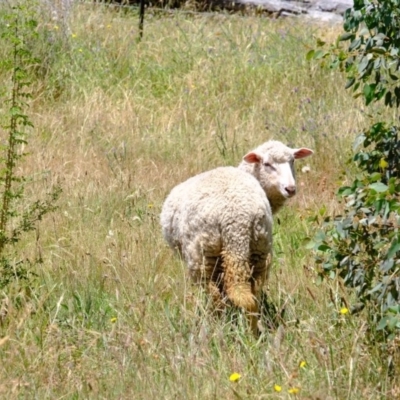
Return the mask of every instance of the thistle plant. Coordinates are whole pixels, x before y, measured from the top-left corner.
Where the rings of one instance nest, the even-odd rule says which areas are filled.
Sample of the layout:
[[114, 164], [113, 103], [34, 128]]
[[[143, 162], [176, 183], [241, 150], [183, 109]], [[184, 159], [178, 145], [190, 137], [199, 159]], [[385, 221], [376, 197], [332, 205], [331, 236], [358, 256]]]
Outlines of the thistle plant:
[[3, 288], [16, 279], [28, 280], [34, 275], [26, 261], [18, 259], [15, 255], [15, 245], [20, 241], [22, 234], [35, 229], [37, 223], [47, 213], [54, 210], [54, 204], [60, 193], [60, 188], [55, 188], [47, 199], [34, 201], [26, 205], [24, 190], [26, 177], [18, 174], [16, 168], [26, 155], [24, 149], [28, 143], [27, 136], [33, 125], [27, 113], [31, 97], [32, 77], [32, 70], [39, 62], [29, 49], [29, 43], [33, 42], [37, 36], [36, 30], [37, 24], [31, 2], [21, 2], [12, 5], [6, 4], [6, 9], [0, 17], [3, 21], [3, 30], [0, 36], [3, 43], [9, 50], [9, 57], [1, 61], [0, 66], [3, 73], [7, 76], [8, 82], [6, 93], [3, 100], [5, 107], [2, 111], [1, 119], [2, 123], [0, 127], [2, 140], [0, 158], [1, 167], [0, 172], [0, 288]]

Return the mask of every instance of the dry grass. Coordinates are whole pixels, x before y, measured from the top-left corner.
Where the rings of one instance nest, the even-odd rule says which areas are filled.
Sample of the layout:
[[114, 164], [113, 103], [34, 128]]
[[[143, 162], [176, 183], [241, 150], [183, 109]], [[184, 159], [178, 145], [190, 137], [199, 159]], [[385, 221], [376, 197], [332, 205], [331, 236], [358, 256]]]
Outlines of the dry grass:
[[[67, 26], [45, 17], [40, 27], [42, 40], [35, 50], [46, 57], [46, 67], [39, 74], [30, 111], [35, 127], [28, 141], [31, 154], [20, 171], [32, 179], [26, 189], [30, 198], [40, 197], [59, 181], [64, 189], [58, 210], [39, 225], [36, 233], [21, 243], [20, 254], [33, 259], [39, 251], [44, 259], [36, 286], [27, 293], [19, 293], [18, 282], [2, 295], [2, 317], [0, 327], [0, 396], [4, 398], [147, 398], [184, 399], [239, 398], [366, 399], [395, 398], [396, 388], [387, 377], [385, 362], [365, 341], [363, 320], [339, 313], [345, 293], [332, 284], [317, 285], [313, 257], [303, 246], [304, 238], [315, 233], [307, 218], [339, 209], [334, 193], [350, 172], [345, 164], [354, 135], [365, 123], [361, 105], [344, 92], [342, 75], [305, 62], [305, 54], [314, 44], [315, 36], [336, 37], [339, 27], [319, 26], [299, 20], [282, 20], [222, 15], [190, 15], [177, 12], [167, 16], [147, 15], [143, 42], [137, 43], [137, 15], [82, 4], [71, 10]], [[207, 314], [205, 297], [187, 281], [184, 264], [165, 246], [157, 219], [165, 196], [175, 184], [198, 172], [223, 164], [237, 164], [246, 151], [270, 138], [315, 149], [315, 156], [307, 160], [311, 170], [305, 175], [298, 167], [299, 194], [280, 215], [275, 227], [275, 263], [269, 287], [269, 301], [279, 311], [286, 310], [278, 328], [266, 332], [258, 342], [248, 333], [240, 315], [218, 320]], [[228, 381], [233, 371], [242, 374], [238, 383]], [[299, 394], [289, 394], [290, 388], [300, 388]], [[282, 392], [274, 392], [274, 384], [282, 386]]]

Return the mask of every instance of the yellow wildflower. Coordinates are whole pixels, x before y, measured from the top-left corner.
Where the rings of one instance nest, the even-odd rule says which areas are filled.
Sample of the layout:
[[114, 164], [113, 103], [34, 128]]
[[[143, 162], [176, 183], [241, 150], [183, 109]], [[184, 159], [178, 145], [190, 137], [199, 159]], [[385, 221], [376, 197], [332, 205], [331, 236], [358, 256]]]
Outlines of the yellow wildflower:
[[306, 360], [305, 362], [304, 360], [300, 362], [299, 365], [300, 368], [305, 368], [306, 364]]
[[72, 38], [76, 38], [77, 36], [77, 34], [73, 33], [71, 35]]
[[112, 317], [110, 320], [111, 323], [115, 323], [117, 321], [117, 317]]
[[282, 391], [282, 387], [279, 385], [275, 384], [274, 387], [274, 391], [276, 392], [280, 392]]
[[241, 377], [241, 375], [240, 374], [235, 372], [236, 373], [232, 373], [229, 378], [230, 381], [233, 382], [234, 382], [238, 381]]
[[300, 389], [296, 387], [293, 387], [291, 388], [287, 391], [291, 394], [295, 394], [299, 393]]
[[387, 161], [383, 158], [381, 158], [379, 164], [379, 165], [381, 169], [385, 169], [389, 166], [388, 165]]
[[58, 30], [59, 28], [59, 26], [55, 25], [54, 26], [54, 30]]
[[340, 313], [343, 315], [345, 315], [349, 313], [349, 309], [345, 307], [343, 307], [340, 309]]
[[152, 204], [148, 204], [148, 208], [152, 208], [155, 206]]

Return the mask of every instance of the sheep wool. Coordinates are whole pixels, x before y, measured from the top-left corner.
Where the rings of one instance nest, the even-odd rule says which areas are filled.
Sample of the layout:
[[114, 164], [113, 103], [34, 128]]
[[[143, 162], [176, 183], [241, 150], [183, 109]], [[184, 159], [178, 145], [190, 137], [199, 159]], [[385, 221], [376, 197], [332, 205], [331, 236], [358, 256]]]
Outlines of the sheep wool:
[[[291, 149], [280, 142], [270, 141], [247, 154], [238, 168], [232, 167], [221, 167], [199, 174], [176, 186], [171, 192], [164, 203], [161, 214], [161, 223], [163, 235], [170, 247], [179, 252], [188, 265], [189, 272], [194, 281], [206, 285], [216, 307], [222, 307], [227, 297], [235, 306], [245, 309], [249, 314], [252, 329], [257, 331], [258, 298], [269, 272], [272, 260], [272, 242], [273, 212], [279, 209], [285, 200], [295, 194], [293, 164], [294, 158], [303, 158], [313, 153], [308, 149]], [[269, 194], [276, 203], [270, 203]]]

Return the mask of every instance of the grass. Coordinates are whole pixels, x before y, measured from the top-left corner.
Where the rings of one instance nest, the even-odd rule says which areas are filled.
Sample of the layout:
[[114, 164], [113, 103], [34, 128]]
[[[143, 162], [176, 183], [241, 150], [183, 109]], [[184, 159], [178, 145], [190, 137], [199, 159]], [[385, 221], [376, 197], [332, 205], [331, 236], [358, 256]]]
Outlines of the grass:
[[[38, 225], [37, 231], [20, 243], [17, 256], [33, 260], [39, 253], [43, 258], [35, 285], [25, 291], [17, 281], [0, 296], [0, 398], [81, 398], [250, 399], [281, 398], [323, 399], [396, 398], [400, 386], [388, 377], [385, 358], [365, 340], [364, 320], [339, 313], [347, 294], [329, 281], [318, 285], [313, 256], [304, 246], [304, 239], [314, 234], [316, 227], [307, 220], [316, 215], [329, 215], [341, 208], [334, 195], [339, 185], [352, 177], [347, 162], [354, 137], [367, 123], [363, 107], [343, 90], [344, 80], [338, 71], [329, 71], [304, 60], [316, 37], [332, 40], [341, 29], [298, 19], [275, 20], [257, 17], [220, 14], [192, 14], [181, 12], [146, 15], [144, 39], [138, 44], [137, 12], [123, 12], [98, 5], [79, 4], [71, 9], [67, 20], [55, 19], [44, 12], [38, 30], [40, 39], [31, 47], [43, 62], [38, 68], [30, 114], [35, 126], [29, 138], [30, 154], [20, 172], [30, 178], [26, 191], [28, 198], [40, 197], [58, 182], [63, 188], [58, 210]], [[268, 290], [269, 300], [279, 314], [284, 311], [278, 327], [266, 332], [258, 342], [250, 335], [240, 316], [217, 319], [207, 313], [206, 297], [187, 280], [185, 266], [164, 243], [157, 219], [164, 199], [173, 186], [196, 173], [221, 165], [237, 164], [248, 150], [271, 138], [315, 149], [315, 155], [307, 161], [311, 172], [301, 173], [302, 162], [298, 163], [299, 194], [276, 218], [274, 235], [275, 259]], [[233, 372], [242, 375], [236, 383], [228, 379]], [[7, 49], [0, 47], [4, 59]]]

